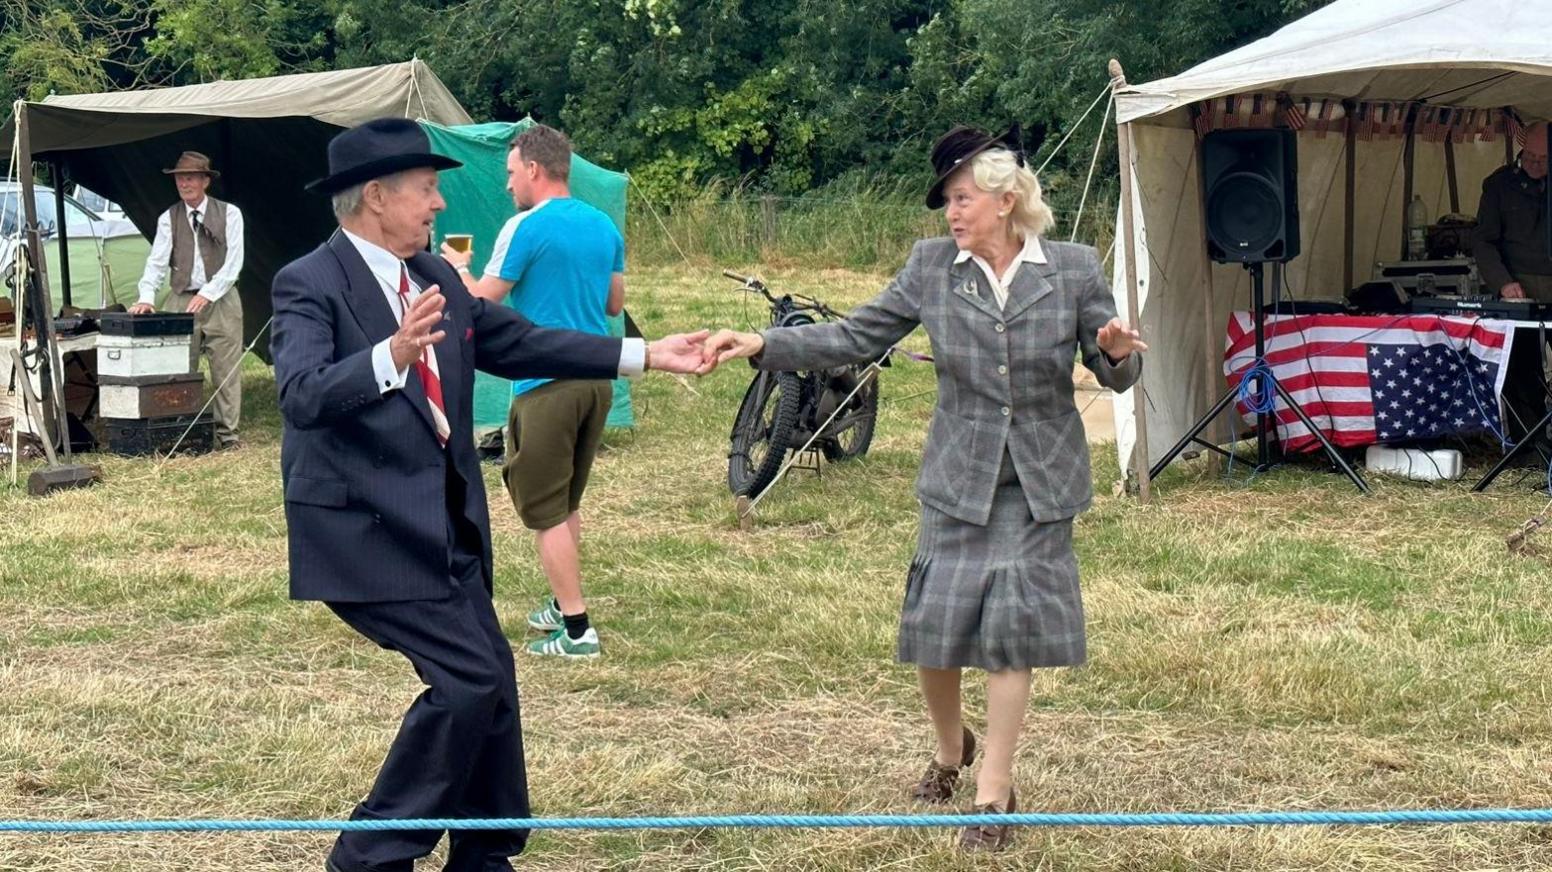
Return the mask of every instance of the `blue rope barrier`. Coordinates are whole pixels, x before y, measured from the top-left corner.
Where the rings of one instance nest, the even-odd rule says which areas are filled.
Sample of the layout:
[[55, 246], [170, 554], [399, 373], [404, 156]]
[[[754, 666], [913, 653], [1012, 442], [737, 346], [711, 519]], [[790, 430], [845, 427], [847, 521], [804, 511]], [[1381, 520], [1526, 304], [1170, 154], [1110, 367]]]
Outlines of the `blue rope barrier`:
[[1051, 813], [895, 815], [732, 815], [672, 817], [358, 820], [350, 821], [257, 819], [249, 820], [94, 820], [74, 821], [0, 820], [0, 833], [118, 833], [141, 832], [492, 830], [620, 830], [734, 828], [918, 828], [1005, 825], [1036, 827], [1211, 827], [1234, 826], [1364, 826], [1410, 824], [1552, 823], [1552, 809], [1420, 809], [1416, 810], [1215, 812], [1211, 813]]

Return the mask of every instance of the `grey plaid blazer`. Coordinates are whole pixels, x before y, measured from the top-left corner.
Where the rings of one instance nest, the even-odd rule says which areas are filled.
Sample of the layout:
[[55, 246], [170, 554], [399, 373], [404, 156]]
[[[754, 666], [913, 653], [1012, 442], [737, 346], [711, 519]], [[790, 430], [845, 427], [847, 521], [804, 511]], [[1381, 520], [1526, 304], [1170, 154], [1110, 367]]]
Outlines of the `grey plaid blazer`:
[[876, 359], [920, 324], [926, 328], [935, 361], [938, 397], [925, 443], [916, 493], [922, 502], [960, 520], [979, 525], [987, 524], [1005, 446], [1013, 461], [1035, 521], [1045, 522], [1068, 518], [1087, 508], [1092, 499], [1089, 453], [1079, 411], [1074, 402], [1072, 373], [1077, 352], [1102, 385], [1118, 391], [1130, 387], [1142, 373], [1139, 353], [1114, 366], [1097, 346], [1096, 332], [1117, 313], [1093, 247], [1041, 240], [1047, 264], [1022, 264], [1009, 290], [1007, 308], [999, 310], [983, 272], [971, 261], [953, 264], [958, 250], [952, 239], [945, 237], [916, 242], [905, 266], [879, 295], [853, 310], [841, 321], [765, 330], [765, 350], [753, 361], [760, 370], [789, 370], [823, 368]]

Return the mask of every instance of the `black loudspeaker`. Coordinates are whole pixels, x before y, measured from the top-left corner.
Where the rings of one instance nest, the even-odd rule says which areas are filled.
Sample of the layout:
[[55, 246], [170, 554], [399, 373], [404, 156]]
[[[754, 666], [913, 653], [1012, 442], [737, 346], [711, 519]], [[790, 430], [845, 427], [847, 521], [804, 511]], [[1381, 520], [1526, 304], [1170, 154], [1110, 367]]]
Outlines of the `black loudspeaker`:
[[1210, 132], [1202, 139], [1202, 172], [1205, 189], [1205, 224], [1209, 258], [1218, 263], [1288, 262], [1301, 252], [1297, 203], [1297, 157], [1295, 132], [1288, 129], [1236, 129]]

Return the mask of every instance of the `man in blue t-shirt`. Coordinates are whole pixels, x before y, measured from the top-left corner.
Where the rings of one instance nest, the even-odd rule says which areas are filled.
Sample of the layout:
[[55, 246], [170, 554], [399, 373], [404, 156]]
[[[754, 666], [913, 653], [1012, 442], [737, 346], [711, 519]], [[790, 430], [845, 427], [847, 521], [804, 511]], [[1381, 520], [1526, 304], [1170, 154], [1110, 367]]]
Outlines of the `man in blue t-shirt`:
[[[536, 324], [608, 335], [607, 317], [621, 313], [624, 299], [624, 243], [612, 220], [601, 211], [569, 196], [571, 147], [566, 135], [545, 125], [534, 125], [513, 139], [507, 162], [508, 187], [520, 212], [502, 228], [482, 279], [470, 286], [473, 293], [488, 300], [509, 303]], [[590, 625], [582, 594], [579, 556], [581, 499], [611, 405], [612, 387], [609, 381], [520, 380], [513, 383], [514, 396], [509, 412], [504, 480], [520, 518], [535, 534], [539, 555], [552, 592], [543, 605], [528, 616], [530, 626], [548, 635], [527, 647], [529, 653], [566, 657], [596, 657], [601, 651], [596, 630]], [[462, 274], [468, 272], [470, 256], [443, 244], [442, 253]]]

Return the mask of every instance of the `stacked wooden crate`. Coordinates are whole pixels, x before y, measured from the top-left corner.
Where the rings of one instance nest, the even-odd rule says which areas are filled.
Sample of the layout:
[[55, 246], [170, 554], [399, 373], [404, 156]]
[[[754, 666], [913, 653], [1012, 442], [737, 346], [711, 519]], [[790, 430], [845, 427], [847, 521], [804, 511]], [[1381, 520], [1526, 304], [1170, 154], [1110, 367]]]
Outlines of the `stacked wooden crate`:
[[107, 451], [125, 455], [165, 454], [174, 451], [197, 453], [211, 451], [214, 444], [214, 422], [211, 413], [199, 414], [204, 405], [204, 382], [191, 353], [195, 316], [183, 313], [159, 313], [142, 315], [103, 314], [97, 352], [100, 414]]

